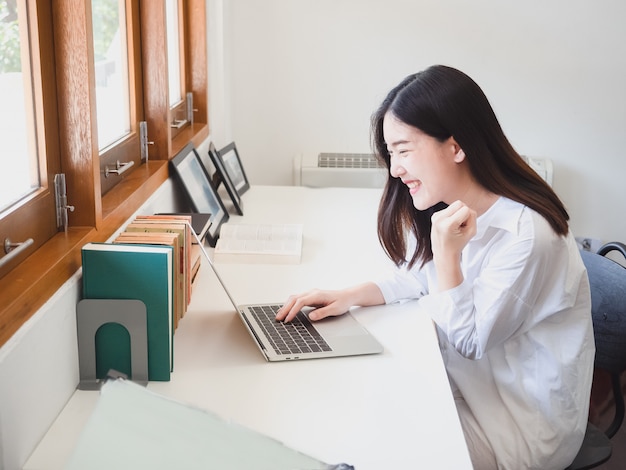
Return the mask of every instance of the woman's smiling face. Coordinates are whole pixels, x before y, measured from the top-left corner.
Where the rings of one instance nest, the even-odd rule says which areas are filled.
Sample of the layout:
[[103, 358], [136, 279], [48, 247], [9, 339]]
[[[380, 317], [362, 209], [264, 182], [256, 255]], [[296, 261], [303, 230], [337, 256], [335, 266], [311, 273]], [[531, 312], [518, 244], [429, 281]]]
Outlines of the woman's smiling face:
[[383, 132], [385, 141], [390, 157], [390, 173], [392, 177], [400, 178], [407, 187], [412, 198], [414, 207], [420, 210], [425, 210], [440, 202], [450, 203], [456, 200], [459, 190], [459, 180], [461, 169], [459, 163], [464, 160], [464, 153], [451, 136], [443, 142], [426, 134], [420, 130], [399, 120], [392, 113], [386, 113], [383, 123]]

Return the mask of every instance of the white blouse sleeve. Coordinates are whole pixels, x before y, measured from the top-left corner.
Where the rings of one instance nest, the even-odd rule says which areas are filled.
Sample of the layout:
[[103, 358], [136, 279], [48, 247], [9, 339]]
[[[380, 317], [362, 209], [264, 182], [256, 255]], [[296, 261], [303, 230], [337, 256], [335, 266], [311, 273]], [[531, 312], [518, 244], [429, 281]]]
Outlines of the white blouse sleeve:
[[394, 302], [419, 298], [427, 294], [427, 284], [425, 276], [421, 271], [416, 269], [412, 270], [408, 270], [404, 267], [394, 269], [389, 277], [375, 281], [382, 293], [387, 304]]
[[[406, 264], [401, 267], [394, 266], [390, 269], [388, 274], [375, 281], [382, 293], [386, 304], [402, 301], [420, 298], [428, 293], [428, 280], [426, 274], [419, 268], [415, 266], [411, 269], [407, 269]], [[414, 253], [416, 245], [416, 240], [414, 236], [409, 235], [407, 251], [409, 257]]]

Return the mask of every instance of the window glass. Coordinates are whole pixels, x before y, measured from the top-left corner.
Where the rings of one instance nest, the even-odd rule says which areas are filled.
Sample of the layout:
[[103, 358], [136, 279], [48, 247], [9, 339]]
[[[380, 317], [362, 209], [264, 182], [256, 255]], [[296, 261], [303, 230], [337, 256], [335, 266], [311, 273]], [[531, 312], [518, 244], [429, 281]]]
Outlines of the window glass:
[[40, 175], [35, 134], [35, 116], [33, 98], [33, 87], [29, 56], [28, 21], [23, 3], [14, 1], [0, 1], [0, 99], [3, 104], [0, 108], [0, 139], [3, 143], [3, 148], [0, 154], [0, 163], [3, 169], [0, 173], [0, 213], [40, 188]]
[[125, 0], [92, 0], [93, 31], [94, 49], [94, 60], [96, 83], [96, 97], [98, 141], [100, 151], [128, 135], [131, 129], [130, 120], [129, 77], [127, 52], [128, 48], [125, 7]]
[[181, 90], [180, 50], [179, 27], [179, 21], [178, 0], [166, 0], [167, 45], [168, 57], [169, 100], [170, 106], [171, 107], [182, 101]]

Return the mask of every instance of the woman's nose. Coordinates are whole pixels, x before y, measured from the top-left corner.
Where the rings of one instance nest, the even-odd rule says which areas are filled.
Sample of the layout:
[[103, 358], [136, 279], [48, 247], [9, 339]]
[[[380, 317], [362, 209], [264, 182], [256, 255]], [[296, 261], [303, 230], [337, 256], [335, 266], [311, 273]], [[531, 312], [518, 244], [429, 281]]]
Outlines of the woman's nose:
[[399, 178], [403, 173], [404, 175], [404, 169], [401, 165], [397, 164], [397, 161], [392, 157], [390, 160], [390, 175], [395, 178]]

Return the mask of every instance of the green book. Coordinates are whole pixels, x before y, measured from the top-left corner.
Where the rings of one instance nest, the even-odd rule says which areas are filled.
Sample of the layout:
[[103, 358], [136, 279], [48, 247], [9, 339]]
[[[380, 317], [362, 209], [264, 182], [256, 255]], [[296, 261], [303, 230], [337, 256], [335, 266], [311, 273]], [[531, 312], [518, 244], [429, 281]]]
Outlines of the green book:
[[[147, 313], [148, 349], [148, 379], [156, 381], [169, 381], [173, 363], [173, 287], [174, 272], [172, 247], [159, 245], [115, 244], [105, 243], [88, 243], [82, 249], [83, 299], [137, 299], [145, 304]], [[116, 323], [108, 323], [99, 328], [96, 334], [96, 376], [99, 380], [105, 377], [110, 368], [132, 377], [130, 354], [130, 336], [124, 327]]]

